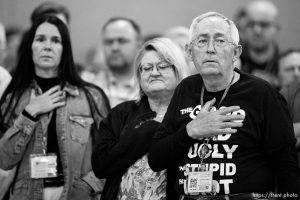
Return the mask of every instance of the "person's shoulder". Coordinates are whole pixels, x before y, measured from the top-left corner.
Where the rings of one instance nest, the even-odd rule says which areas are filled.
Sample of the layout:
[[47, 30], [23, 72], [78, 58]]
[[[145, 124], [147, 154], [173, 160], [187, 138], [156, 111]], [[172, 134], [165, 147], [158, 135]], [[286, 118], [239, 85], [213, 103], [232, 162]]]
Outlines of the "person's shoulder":
[[132, 101], [126, 101], [121, 103], [117, 105], [113, 108], [112, 107], [112, 112], [116, 112], [116, 111], [120, 112], [124, 112], [126, 113], [131, 112], [137, 108], [139, 103], [135, 100], [130, 100]]
[[106, 107], [110, 108], [109, 102], [107, 97], [105, 93], [101, 88], [94, 84], [87, 83], [84, 87], [87, 92], [90, 93], [85, 95], [89, 95], [90, 94], [93, 98], [96, 102], [103, 102]]
[[271, 90], [276, 90], [276, 88], [270, 84], [270, 83], [263, 79], [251, 74], [241, 71], [239, 71], [240, 75], [241, 75], [242, 83], [245, 84], [246, 87], [250, 87], [248, 88], [254, 90], [258, 91]]
[[109, 81], [107, 80], [110, 80], [111, 74], [108, 70], [100, 70], [99, 72], [95, 73], [89, 72], [85, 72], [85, 71], [81, 73], [81, 77], [84, 81], [95, 84], [96, 85], [102, 88], [108, 87], [107, 86]]
[[192, 84], [196, 82], [202, 82], [202, 80], [200, 74], [193, 74], [195, 75], [191, 75], [185, 78], [181, 81], [181, 84]]
[[298, 82], [294, 82], [290, 84], [285, 87], [283, 87], [280, 91], [280, 92], [284, 97], [288, 99], [293, 98], [295, 98], [298, 93], [300, 96], [300, 83]]
[[97, 95], [95, 96], [99, 95], [103, 95], [104, 93], [104, 91], [98, 86], [94, 84], [87, 84], [86, 86], [85, 84], [85, 88], [93, 95]]
[[193, 90], [193, 88], [197, 88], [197, 90], [200, 86], [202, 82], [202, 78], [201, 78], [200, 74], [196, 74], [189, 76], [185, 78], [178, 84], [178, 88], [182, 89], [186, 89], [186, 88], [190, 90]]
[[293, 93], [295, 93], [299, 91], [300, 89], [300, 82], [294, 82], [290, 84], [287, 86], [287, 89]]

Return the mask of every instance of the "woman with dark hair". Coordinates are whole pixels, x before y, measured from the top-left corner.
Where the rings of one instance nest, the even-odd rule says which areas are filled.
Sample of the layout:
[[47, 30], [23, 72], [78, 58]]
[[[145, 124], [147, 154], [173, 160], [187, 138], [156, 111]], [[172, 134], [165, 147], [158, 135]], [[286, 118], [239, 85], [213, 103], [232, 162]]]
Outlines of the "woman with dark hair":
[[95, 177], [91, 165], [92, 144], [100, 122], [107, 114], [110, 108], [107, 98], [100, 88], [82, 81], [75, 70], [70, 39], [68, 29], [63, 22], [53, 15], [48, 15], [40, 18], [34, 23], [25, 38], [15, 73], [0, 101], [0, 168], [7, 170], [15, 168], [16, 172], [10, 191], [10, 199], [22, 200], [42, 199], [46, 200], [67, 199], [97, 199], [101, 190], [101, 181]]

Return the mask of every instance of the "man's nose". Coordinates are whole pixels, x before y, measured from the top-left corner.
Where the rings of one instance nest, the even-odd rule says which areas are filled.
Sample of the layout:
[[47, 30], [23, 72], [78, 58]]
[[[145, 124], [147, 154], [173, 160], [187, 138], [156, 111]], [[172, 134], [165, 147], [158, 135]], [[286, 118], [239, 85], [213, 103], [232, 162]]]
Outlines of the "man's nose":
[[118, 50], [120, 46], [118, 41], [113, 41], [111, 45], [112, 50]]
[[211, 53], [212, 52], [213, 54], [216, 50], [215, 49], [214, 40], [209, 40], [207, 44], [207, 51]]
[[299, 80], [300, 78], [300, 66], [296, 66], [298, 67], [295, 67], [294, 72], [294, 76], [298, 78]]
[[255, 33], [260, 34], [262, 32], [262, 28], [261, 25], [257, 24], [254, 24], [253, 29]]

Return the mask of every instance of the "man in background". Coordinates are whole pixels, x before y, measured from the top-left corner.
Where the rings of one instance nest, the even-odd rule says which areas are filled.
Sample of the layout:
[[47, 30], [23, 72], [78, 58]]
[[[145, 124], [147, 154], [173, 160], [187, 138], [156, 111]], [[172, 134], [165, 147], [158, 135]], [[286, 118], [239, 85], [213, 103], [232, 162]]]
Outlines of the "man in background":
[[282, 53], [279, 59], [278, 79], [280, 84], [282, 88], [281, 92], [287, 100], [289, 110], [293, 121], [294, 133], [297, 140], [296, 146], [299, 166], [300, 166], [300, 49], [291, 49]]
[[243, 36], [243, 52], [241, 57], [242, 65], [242, 70], [253, 74], [257, 76], [266, 80], [275, 86], [277, 86], [275, 75], [275, 71], [278, 65], [277, 60], [278, 55], [279, 51], [277, 43], [277, 34], [279, 30], [278, 20], [278, 9], [271, 1], [267, 0], [255, 0], [246, 5], [244, 9], [245, 13], [245, 30], [242, 30]]
[[5, 57], [6, 42], [6, 38], [4, 25], [0, 22], [0, 97], [9, 83], [11, 79], [11, 75], [9, 73], [5, 68], [1, 66]]
[[108, 20], [104, 25], [102, 29], [103, 49], [104, 56], [108, 70], [103, 71], [96, 76], [94, 80], [89, 80], [83, 77], [86, 81], [90, 81], [99, 86], [104, 90], [109, 99], [112, 108], [118, 104], [125, 101], [137, 99], [138, 89], [134, 80], [134, 71], [133, 64], [135, 56], [142, 42], [142, 38], [140, 28], [133, 20], [123, 17], [116, 17]]
[[[4, 25], [0, 22], [0, 97], [0, 99], [4, 91], [9, 83], [11, 79], [11, 77], [7, 70], [3, 67], [1, 65], [3, 63], [3, 59], [5, 55], [6, 42], [6, 38]], [[4, 197], [12, 181], [13, 177], [13, 170], [7, 170], [7, 171], [0, 169], [0, 200], [8, 198], [9, 197]], [[0, 131], [0, 133], [0, 139], [2, 136]]]

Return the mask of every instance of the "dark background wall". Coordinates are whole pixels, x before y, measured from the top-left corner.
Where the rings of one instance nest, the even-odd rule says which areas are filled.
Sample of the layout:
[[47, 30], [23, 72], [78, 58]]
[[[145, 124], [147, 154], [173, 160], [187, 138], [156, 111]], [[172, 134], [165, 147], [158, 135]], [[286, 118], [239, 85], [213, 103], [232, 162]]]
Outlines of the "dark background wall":
[[[180, 25], [189, 26], [193, 18], [207, 11], [218, 11], [230, 18], [232, 18], [238, 9], [251, 0], [59, 0], [59, 2], [65, 5], [70, 9], [71, 15], [71, 34], [74, 52], [76, 61], [83, 63], [86, 51], [93, 45], [100, 41], [101, 37], [100, 32], [102, 26], [109, 17], [116, 16], [125, 16], [136, 20], [140, 25], [144, 34], [156, 32], [161, 33], [173, 26]], [[279, 21], [281, 25], [281, 29], [278, 37], [280, 48], [283, 50], [290, 47], [300, 47], [300, 0], [272, 0], [279, 7]], [[7, 25], [17, 25], [26, 28], [30, 25], [29, 18], [31, 10], [45, 0], [0, 0], [0, 21]]]

